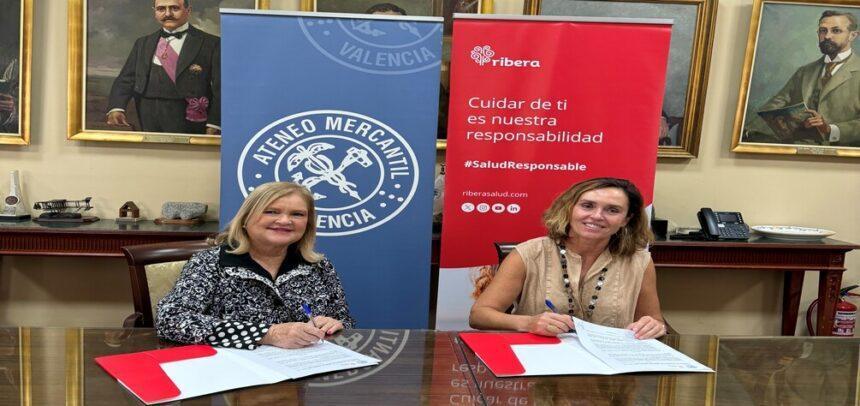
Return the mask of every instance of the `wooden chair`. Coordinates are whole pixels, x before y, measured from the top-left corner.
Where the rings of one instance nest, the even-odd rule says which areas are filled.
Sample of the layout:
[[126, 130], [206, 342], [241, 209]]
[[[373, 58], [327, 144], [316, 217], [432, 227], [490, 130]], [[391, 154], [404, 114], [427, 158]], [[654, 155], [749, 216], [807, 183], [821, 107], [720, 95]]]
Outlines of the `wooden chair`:
[[135, 313], [127, 317], [123, 323], [123, 327], [154, 327], [155, 306], [172, 288], [178, 278], [185, 263], [195, 253], [211, 247], [206, 241], [184, 241], [128, 246], [121, 248], [126, 258], [130, 273]]
[[[499, 264], [503, 261], [506, 256], [512, 251], [517, 244], [508, 242], [493, 242], [498, 256]], [[669, 334], [675, 335], [679, 334], [667, 321], [664, 314], [664, 322], [666, 326], [668, 335]]]

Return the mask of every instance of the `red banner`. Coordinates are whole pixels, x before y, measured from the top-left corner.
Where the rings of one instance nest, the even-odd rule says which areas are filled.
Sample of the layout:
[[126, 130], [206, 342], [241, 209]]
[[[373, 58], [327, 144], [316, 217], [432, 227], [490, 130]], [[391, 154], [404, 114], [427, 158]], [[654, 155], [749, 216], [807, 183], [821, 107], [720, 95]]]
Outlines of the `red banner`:
[[555, 196], [575, 182], [590, 178], [608, 176], [631, 179], [641, 190], [647, 205], [652, 201], [658, 137], [671, 29], [670, 24], [623, 22], [456, 19], [454, 25], [451, 64], [451, 81], [441, 267], [446, 269], [497, 263], [493, 241], [517, 242], [545, 234], [540, 218]]

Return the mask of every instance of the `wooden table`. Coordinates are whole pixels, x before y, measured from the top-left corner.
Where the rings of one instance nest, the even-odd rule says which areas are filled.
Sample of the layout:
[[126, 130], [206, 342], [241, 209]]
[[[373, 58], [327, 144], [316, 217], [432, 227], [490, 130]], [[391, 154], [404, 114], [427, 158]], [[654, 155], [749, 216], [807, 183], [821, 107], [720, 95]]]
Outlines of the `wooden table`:
[[652, 257], [657, 268], [712, 269], [728, 269], [784, 272], [782, 328], [781, 335], [794, 335], [796, 327], [804, 275], [808, 271], [819, 272], [819, 286], [818, 290], [819, 308], [817, 316], [816, 335], [823, 336], [831, 336], [836, 304], [839, 298], [845, 254], [860, 247], [856, 244], [830, 239], [809, 242], [776, 240], [760, 237], [754, 237], [747, 241], [736, 242], [720, 241], [676, 241], [664, 240], [656, 241], [651, 248]]
[[[456, 333], [421, 330], [349, 330], [334, 337], [333, 342], [382, 359], [379, 366], [333, 373], [270, 385], [253, 387], [186, 400], [182, 404], [205, 405], [335, 404], [522, 405], [547, 404], [651, 404], [662, 405], [857, 404], [859, 339], [815, 337], [777, 337], [727, 338], [712, 336], [667, 336], [662, 341], [715, 370], [717, 374], [645, 373], [611, 376], [564, 376], [509, 378], [496, 378], [457, 337]], [[174, 344], [158, 340], [151, 329], [110, 330], [97, 329], [0, 328], [0, 404], [33, 405], [49, 404], [84, 405], [136, 405], [140, 403], [93, 362], [93, 357], [153, 349]]]
[[219, 231], [217, 222], [206, 222], [196, 226], [158, 225], [149, 220], [136, 223], [118, 223], [114, 220], [104, 219], [93, 223], [58, 223], [46, 224], [29, 221], [17, 223], [0, 223], [0, 255], [62, 256], [103, 257], [123, 257], [120, 247], [128, 245], [203, 239]]

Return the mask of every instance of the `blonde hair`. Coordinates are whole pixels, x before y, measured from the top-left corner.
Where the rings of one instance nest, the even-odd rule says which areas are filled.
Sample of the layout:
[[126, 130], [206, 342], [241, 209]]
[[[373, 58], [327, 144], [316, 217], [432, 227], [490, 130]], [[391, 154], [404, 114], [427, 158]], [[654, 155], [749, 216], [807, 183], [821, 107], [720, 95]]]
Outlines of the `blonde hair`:
[[634, 184], [628, 180], [615, 178], [595, 178], [577, 183], [573, 185], [557, 197], [543, 215], [543, 220], [550, 238], [559, 243], [568, 238], [570, 229], [570, 214], [573, 207], [586, 192], [598, 189], [611, 188], [616, 188], [624, 192], [628, 200], [628, 223], [610, 238], [609, 247], [610, 253], [623, 257], [630, 257], [639, 249], [645, 248], [653, 239], [653, 235], [647, 222], [643, 201], [641, 194]]
[[476, 300], [489, 285], [498, 269], [499, 265], [486, 265], [479, 268], [476, 275], [473, 279], [474, 290], [471, 294], [471, 297]]
[[316, 217], [312, 193], [306, 187], [290, 182], [269, 182], [255, 188], [252, 192], [244, 201], [238, 211], [225, 230], [211, 240], [211, 244], [224, 245], [228, 247], [227, 252], [233, 254], [245, 254], [250, 250], [251, 242], [244, 227], [250, 222], [256, 220], [268, 206], [278, 199], [295, 194], [299, 195], [305, 202], [308, 209], [307, 218], [308, 222], [304, 234], [296, 244], [298, 251], [306, 261], [314, 263], [320, 261], [324, 256], [314, 251], [316, 232]]

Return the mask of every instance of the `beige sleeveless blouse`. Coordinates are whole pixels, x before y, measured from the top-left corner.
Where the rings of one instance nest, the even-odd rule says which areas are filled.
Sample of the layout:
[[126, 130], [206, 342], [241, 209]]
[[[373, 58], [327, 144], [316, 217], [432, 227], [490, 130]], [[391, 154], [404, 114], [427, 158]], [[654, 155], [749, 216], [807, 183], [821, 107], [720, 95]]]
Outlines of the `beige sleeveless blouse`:
[[[515, 304], [514, 315], [533, 315], [548, 311], [544, 300], [550, 299], [560, 314], [568, 314], [568, 309], [572, 307], [574, 316], [600, 325], [623, 328], [632, 323], [644, 273], [651, 259], [650, 253], [644, 250], [639, 250], [629, 258], [614, 257], [607, 248], [587, 271], [582, 287], [579, 285], [582, 263], [581, 256], [568, 250], [566, 254], [571, 288], [574, 294], [573, 303], [569, 303], [569, 295], [564, 285], [558, 248], [549, 237], [540, 237], [519, 244], [515, 248], [522, 258], [526, 267], [526, 275], [521, 296]], [[599, 296], [592, 317], [587, 317], [585, 311], [593, 295]], [[595, 290], [600, 272], [604, 267], [607, 268], [604, 284], [601, 291]]]

